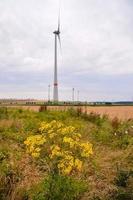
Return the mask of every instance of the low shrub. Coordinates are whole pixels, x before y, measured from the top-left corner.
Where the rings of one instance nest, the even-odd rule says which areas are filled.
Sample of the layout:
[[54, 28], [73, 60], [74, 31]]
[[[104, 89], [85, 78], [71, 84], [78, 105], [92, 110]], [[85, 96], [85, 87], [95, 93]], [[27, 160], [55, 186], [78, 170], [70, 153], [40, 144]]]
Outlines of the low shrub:
[[34, 188], [29, 192], [32, 199], [35, 200], [75, 200], [80, 198], [83, 193], [87, 190], [87, 186], [86, 183], [80, 180], [77, 180], [72, 178], [68, 176], [52, 175], [54, 176], [49, 176], [40, 184]]
[[9, 153], [8, 153], [7, 149], [1, 149], [0, 147], [0, 163], [4, 160], [8, 158], [9, 157]]
[[115, 183], [117, 186], [126, 187], [127, 185], [128, 180], [130, 176], [130, 171], [120, 170], [118, 170], [117, 174], [117, 178], [115, 179]]
[[102, 116], [99, 114], [91, 112], [90, 114], [82, 113], [81, 112], [81, 117], [87, 121], [91, 122], [98, 126], [98, 127], [102, 126], [104, 122], [108, 121], [108, 117], [105, 115]]
[[8, 111], [6, 107], [1, 107], [0, 110], [0, 119], [7, 119], [8, 117]]
[[115, 183], [118, 189], [114, 199], [117, 200], [133, 200], [133, 171], [131, 170], [119, 170], [118, 168], [117, 177], [115, 179]]
[[116, 137], [116, 140], [114, 142], [115, 147], [117, 147], [121, 149], [124, 149], [128, 147], [129, 144], [130, 146], [131, 141], [131, 137], [127, 135], [124, 135], [120, 137]]
[[115, 132], [116, 131], [117, 131], [119, 127], [121, 122], [120, 121], [117, 117], [116, 117], [112, 119], [111, 124]]
[[10, 177], [11, 171], [11, 167], [7, 161], [5, 160], [3, 160], [0, 164], [0, 198], [1, 200], [5, 200], [7, 197], [11, 188], [11, 182]]
[[109, 122], [108, 121], [104, 121], [100, 127], [98, 127], [96, 126], [92, 131], [91, 135], [94, 141], [97, 142], [101, 143], [102, 144], [108, 145], [112, 145], [112, 140], [113, 142], [114, 137], [112, 133], [112, 128]]

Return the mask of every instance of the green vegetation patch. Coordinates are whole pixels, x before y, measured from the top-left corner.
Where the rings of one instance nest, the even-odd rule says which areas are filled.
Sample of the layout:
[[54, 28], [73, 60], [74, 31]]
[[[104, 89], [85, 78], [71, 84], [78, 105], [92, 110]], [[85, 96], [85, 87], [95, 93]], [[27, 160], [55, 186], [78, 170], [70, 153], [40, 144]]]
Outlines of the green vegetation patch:
[[[100, 199], [105, 200], [133, 200], [133, 141], [133, 120], [121, 121], [116, 118], [109, 120], [107, 116], [102, 116], [92, 113], [88, 115], [72, 109], [68, 111], [51, 111], [33, 112], [20, 109], [6, 108], [1, 107], [0, 110], [0, 199], [3, 200], [13, 199], [18, 200], [42, 200], [47, 199], [52, 200], [56, 199], [73, 200], [79, 199], [88, 200]], [[73, 126], [81, 135], [82, 139], [86, 142], [90, 142], [93, 146], [93, 154], [91, 158], [85, 160], [82, 173], [77, 173], [76, 171], [67, 175], [56, 174], [55, 177], [48, 173], [48, 167], [42, 156], [35, 159], [27, 152], [24, 142], [28, 137], [40, 134], [40, 127], [42, 122], [50, 123], [54, 120], [63, 123], [66, 127]], [[44, 157], [46, 151], [42, 148], [44, 152], [42, 152]]]

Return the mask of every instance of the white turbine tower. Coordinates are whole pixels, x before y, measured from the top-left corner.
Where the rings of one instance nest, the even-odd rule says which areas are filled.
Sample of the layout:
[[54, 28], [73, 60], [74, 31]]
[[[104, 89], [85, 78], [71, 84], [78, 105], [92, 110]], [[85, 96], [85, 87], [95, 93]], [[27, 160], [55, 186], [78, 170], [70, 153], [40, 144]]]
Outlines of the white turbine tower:
[[57, 51], [57, 39], [59, 40], [60, 48], [61, 48], [60, 32], [60, 15], [59, 13], [58, 24], [58, 29], [57, 30], [53, 32], [55, 36], [55, 51], [54, 66], [54, 87], [53, 96], [53, 100], [54, 102], [58, 102], [59, 101], [58, 94], [58, 72], [57, 68], [58, 66]]

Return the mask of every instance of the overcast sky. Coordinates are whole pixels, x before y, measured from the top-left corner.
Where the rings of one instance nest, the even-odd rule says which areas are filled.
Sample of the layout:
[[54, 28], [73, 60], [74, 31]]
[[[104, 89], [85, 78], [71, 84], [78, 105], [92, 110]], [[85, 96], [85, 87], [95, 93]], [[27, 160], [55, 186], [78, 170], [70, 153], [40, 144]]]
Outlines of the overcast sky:
[[[75, 100], [79, 89], [80, 93], [80, 100], [96, 101], [103, 100], [109, 101], [116, 100], [133, 100], [133, 0], [61, 0], [61, 27], [62, 55], [59, 50], [59, 55], [58, 59], [59, 63], [58, 69], [59, 89], [59, 94], [60, 100], [71, 100], [72, 92], [72, 88], [75, 87]], [[57, 27], [59, 4], [59, 0], [0, 0], [0, 98], [30, 98], [47, 99], [47, 95], [48, 85], [51, 84], [51, 99], [53, 90], [54, 48], [54, 36], [53, 32]]]

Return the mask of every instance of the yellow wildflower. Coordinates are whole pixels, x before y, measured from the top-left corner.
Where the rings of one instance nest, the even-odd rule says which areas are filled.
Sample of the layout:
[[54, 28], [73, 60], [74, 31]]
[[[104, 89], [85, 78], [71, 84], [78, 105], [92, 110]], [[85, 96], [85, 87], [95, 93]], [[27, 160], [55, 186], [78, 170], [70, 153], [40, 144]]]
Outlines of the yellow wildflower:
[[58, 145], [54, 145], [51, 147], [52, 153], [51, 151], [51, 156], [49, 157], [53, 158], [55, 156], [61, 156], [61, 154], [60, 147]]
[[34, 158], [45, 156], [47, 163], [52, 170], [53, 165], [56, 170], [57, 168], [57, 172], [65, 175], [69, 175], [73, 170], [81, 171], [84, 163], [85, 161], [86, 160], [82, 158], [86, 158], [93, 154], [92, 148], [92, 144], [88, 142], [84, 142], [80, 133], [78, 133], [75, 127], [71, 126], [67, 126], [61, 122], [54, 120], [49, 123], [47, 122], [42, 122], [40, 127], [39, 129], [41, 133], [40, 135], [35, 135], [28, 137], [24, 143], [25, 144], [27, 148], [27, 152], [31, 154]]
[[82, 157], [88, 157], [93, 154], [92, 148], [92, 144], [88, 142], [89, 143], [82, 143], [81, 146], [83, 150], [83, 152], [81, 154]]
[[23, 143], [26, 144], [27, 146], [30, 145], [41, 145], [45, 143], [46, 142], [46, 138], [44, 136], [40, 135], [34, 135], [36, 136], [31, 136], [27, 138], [27, 140]]
[[52, 139], [57, 135], [55, 133], [51, 133], [50, 135], [49, 133], [49, 138]]
[[60, 172], [61, 173], [65, 175], [69, 175], [71, 172], [73, 168], [74, 164], [74, 160], [73, 156], [67, 155], [66, 154], [60, 162], [59, 160], [58, 168]]
[[40, 153], [38, 153], [34, 152], [33, 154], [32, 152], [32, 156], [35, 158], [38, 158], [40, 155]]
[[75, 163], [74, 163], [76, 168], [77, 168], [78, 171], [81, 171], [82, 167], [82, 163], [83, 165], [82, 161], [78, 160], [80, 159], [75, 159]]
[[70, 174], [72, 170], [72, 166], [69, 165], [69, 166], [64, 169], [62, 170], [64, 171], [62, 171], [64, 175], [69, 175]]
[[34, 146], [31, 145], [29, 148], [29, 152], [32, 153], [34, 150], [35, 149]]
[[76, 143], [72, 138], [68, 137], [64, 137], [63, 140], [64, 143], [69, 143], [70, 144], [70, 148], [73, 148]]
[[39, 147], [35, 149], [36, 152], [40, 152], [41, 151], [41, 147], [40, 149]]

